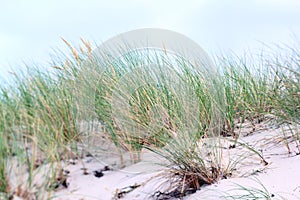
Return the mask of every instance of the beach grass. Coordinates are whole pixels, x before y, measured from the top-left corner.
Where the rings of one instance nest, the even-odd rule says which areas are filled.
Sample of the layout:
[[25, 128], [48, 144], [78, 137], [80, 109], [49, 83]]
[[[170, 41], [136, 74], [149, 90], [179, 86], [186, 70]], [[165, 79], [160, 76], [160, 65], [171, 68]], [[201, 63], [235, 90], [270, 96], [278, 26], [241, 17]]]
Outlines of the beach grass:
[[[131, 162], [138, 162], [141, 158], [140, 152], [144, 147], [167, 159], [167, 166], [177, 182], [174, 186], [179, 196], [183, 196], [191, 189], [198, 190], [203, 184], [211, 184], [234, 173], [235, 163], [242, 161], [242, 157], [237, 160], [233, 160], [224, 166], [222, 144], [224, 138], [252, 152], [267, 165], [262, 155], [255, 149], [240, 141], [237, 127], [250, 120], [254, 132], [256, 124], [269, 118], [278, 124], [288, 124], [293, 132], [292, 141], [300, 141], [300, 132], [293, 128], [299, 126], [300, 102], [300, 55], [297, 47], [278, 48], [278, 55], [272, 52], [263, 56], [238, 57], [230, 55], [220, 57], [216, 63], [217, 69], [213, 75], [205, 71], [197, 71], [195, 64], [163, 51], [146, 51], [126, 53], [118, 60], [107, 60], [105, 56], [93, 56], [90, 44], [82, 39], [83, 47], [76, 49], [64, 40], [72, 54], [54, 63], [49, 71], [35, 67], [27, 67], [24, 71], [14, 72], [11, 76], [14, 81], [9, 85], [0, 85], [0, 193], [12, 194], [15, 188], [10, 181], [8, 165], [11, 159], [17, 158], [19, 164], [26, 166], [28, 191], [34, 187], [35, 171], [43, 164], [53, 164], [51, 172], [43, 184], [47, 191], [51, 189], [61, 168], [59, 161], [82, 156], [80, 146], [83, 137], [87, 134], [80, 131], [80, 125], [84, 122], [96, 121], [103, 125], [103, 131], [107, 139], [114, 143], [120, 157], [121, 167], [126, 165], [122, 154], [125, 150], [131, 152]], [[290, 138], [283, 132], [284, 145], [289, 149]], [[290, 52], [289, 56], [281, 56], [280, 52]], [[205, 144], [210, 138], [213, 143]]]

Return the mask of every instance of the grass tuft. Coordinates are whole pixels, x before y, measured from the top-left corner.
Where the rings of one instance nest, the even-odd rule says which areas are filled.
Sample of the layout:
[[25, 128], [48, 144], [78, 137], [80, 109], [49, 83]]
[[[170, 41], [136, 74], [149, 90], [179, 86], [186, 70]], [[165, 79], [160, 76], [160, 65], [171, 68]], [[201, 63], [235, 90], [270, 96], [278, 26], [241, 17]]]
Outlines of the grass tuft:
[[[271, 53], [263, 56], [239, 58], [232, 56], [222, 56], [217, 63], [219, 71], [209, 71], [207, 66], [189, 62], [178, 56], [164, 50], [142, 50], [123, 53], [120, 57], [112, 59], [110, 54], [94, 55], [90, 42], [81, 39], [83, 45], [78, 50], [64, 39], [62, 39], [72, 52], [53, 64], [51, 69], [47, 70], [36, 67], [29, 67], [25, 70], [12, 73], [13, 80], [10, 85], [0, 85], [0, 193], [10, 194], [20, 188], [20, 184], [13, 185], [10, 180], [8, 165], [15, 157], [18, 164], [25, 166], [27, 173], [26, 184], [28, 188], [21, 191], [32, 191], [39, 167], [36, 163], [50, 164], [49, 177], [42, 185], [47, 192], [56, 181], [57, 173], [62, 167], [59, 161], [74, 157], [81, 157], [81, 143], [85, 137], [90, 137], [91, 132], [83, 132], [79, 129], [85, 123], [93, 122], [101, 124], [105, 138], [114, 144], [120, 157], [121, 167], [127, 164], [122, 154], [128, 150], [131, 154], [131, 162], [138, 162], [141, 158], [141, 149], [146, 148], [154, 152], [167, 160], [166, 166], [170, 169], [171, 178], [176, 196], [181, 197], [192, 191], [198, 190], [203, 185], [214, 183], [221, 179], [230, 177], [238, 163], [244, 159], [232, 160], [224, 165], [224, 140], [232, 141], [258, 156], [266, 164], [268, 163], [257, 150], [240, 141], [238, 129], [245, 121], [250, 121], [255, 132], [256, 124], [270, 117], [279, 124], [288, 124], [292, 137], [283, 131], [283, 139], [289, 152], [289, 144], [296, 141], [299, 148], [300, 85], [299, 60], [300, 56], [298, 47], [283, 49], [289, 57]], [[258, 194], [268, 194], [261, 189]], [[253, 193], [250, 188], [249, 199]]]

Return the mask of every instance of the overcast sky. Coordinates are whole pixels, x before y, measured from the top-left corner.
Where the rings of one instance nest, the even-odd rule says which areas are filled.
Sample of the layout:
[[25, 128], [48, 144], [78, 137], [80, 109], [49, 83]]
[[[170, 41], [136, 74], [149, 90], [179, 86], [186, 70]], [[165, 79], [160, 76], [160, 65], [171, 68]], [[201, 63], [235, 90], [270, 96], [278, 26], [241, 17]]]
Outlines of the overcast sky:
[[170, 0], [79, 0], [0, 0], [0, 75], [5, 75], [10, 68], [18, 69], [24, 62], [28, 64], [46, 63], [50, 61], [50, 54], [54, 53], [53, 49], [64, 49], [65, 46], [60, 38], [61, 36], [75, 45], [80, 43], [80, 37], [99, 44], [109, 38], [123, 32], [135, 29], [152, 27], [168, 29], [182, 33], [195, 41], [210, 54], [217, 51], [227, 51], [232, 50], [240, 54], [243, 50], [260, 48], [258, 42], [273, 43], [292, 43], [295, 37], [300, 39], [300, 0], [186, 0], [182, 1]]

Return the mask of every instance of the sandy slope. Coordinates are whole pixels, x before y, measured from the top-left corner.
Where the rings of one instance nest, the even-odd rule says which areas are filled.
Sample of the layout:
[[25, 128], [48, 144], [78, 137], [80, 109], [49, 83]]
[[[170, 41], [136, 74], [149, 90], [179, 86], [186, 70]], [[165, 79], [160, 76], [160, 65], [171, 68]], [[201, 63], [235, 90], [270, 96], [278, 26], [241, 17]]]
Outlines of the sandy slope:
[[[300, 199], [300, 155], [297, 154], [299, 150], [296, 142], [292, 142], [292, 136], [288, 137], [290, 141], [290, 153], [282, 140], [284, 128], [271, 129], [269, 126], [260, 126], [256, 131], [250, 134], [249, 129], [244, 129], [240, 133], [240, 140], [248, 144], [253, 147], [261, 153], [269, 164], [265, 165], [259, 157], [254, 153], [239, 145], [235, 148], [228, 148], [231, 143], [226, 140], [221, 143], [224, 145], [223, 156], [223, 164], [226, 165], [234, 160], [240, 160], [235, 170], [230, 178], [221, 180], [212, 185], [203, 186], [200, 190], [183, 198], [187, 200], [194, 199], [222, 199], [236, 195], [248, 194], [246, 190], [241, 190], [239, 184], [248, 188], [252, 188], [252, 192], [259, 196], [258, 192], [265, 186], [268, 192], [273, 196], [272, 199]], [[157, 192], [169, 188], [168, 175], [165, 167], [157, 164], [164, 162], [158, 156], [151, 152], [143, 150], [142, 155], [142, 161], [135, 164], [128, 164], [124, 169], [117, 169], [117, 163], [119, 158], [113, 153], [108, 157], [86, 157], [80, 161], [77, 160], [67, 163], [64, 169], [67, 173], [66, 183], [67, 187], [61, 186], [52, 194], [52, 198], [56, 200], [72, 200], [76, 199], [81, 200], [88, 200], [101, 199], [106, 200], [113, 199], [117, 199], [117, 194], [122, 192], [129, 192], [121, 196], [124, 199], [130, 200], [137, 199], [163, 199]], [[98, 171], [98, 176], [102, 175], [100, 170], [103, 170], [103, 176], [99, 177], [95, 177], [95, 171]], [[236, 196], [236, 199], [247, 199], [246, 197]], [[204, 142], [209, 144], [212, 139], [208, 139]], [[109, 166], [109, 170], [104, 170], [106, 165]], [[83, 166], [86, 170], [82, 170]], [[137, 187], [134, 189], [129, 187]]]

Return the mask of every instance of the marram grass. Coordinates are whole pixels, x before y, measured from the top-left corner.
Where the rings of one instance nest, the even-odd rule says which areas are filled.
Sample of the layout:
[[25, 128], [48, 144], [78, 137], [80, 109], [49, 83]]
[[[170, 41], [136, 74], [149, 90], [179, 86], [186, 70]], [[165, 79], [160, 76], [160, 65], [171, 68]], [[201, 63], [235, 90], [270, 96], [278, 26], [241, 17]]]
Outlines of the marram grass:
[[[233, 173], [234, 163], [241, 162], [243, 158], [232, 162], [232, 167], [222, 165], [221, 138], [226, 136], [240, 144], [235, 128], [245, 120], [249, 120], [254, 124], [262, 120], [268, 115], [273, 117], [279, 123], [299, 124], [300, 109], [299, 48], [295, 47], [287, 49], [291, 52], [290, 56], [283, 58], [274, 54], [270, 56], [254, 58], [262, 61], [254, 63], [242, 58], [223, 56], [217, 64], [219, 70], [216, 77], [211, 77], [193, 70], [193, 64], [164, 52], [132, 52], [113, 62], [107, 62], [104, 57], [93, 57], [90, 44], [83, 40], [84, 47], [78, 50], [65, 41], [74, 57], [67, 56], [56, 62], [50, 71], [34, 67], [12, 75], [14, 82], [10, 85], [0, 85], [0, 142], [1, 146], [0, 167], [0, 193], [11, 194], [14, 190], [9, 180], [8, 161], [15, 158], [28, 169], [27, 190], [31, 191], [35, 177], [35, 170], [40, 168], [36, 163], [42, 159], [44, 164], [53, 165], [49, 178], [45, 180], [44, 187], [45, 191], [49, 191], [60, 167], [54, 164], [71, 157], [80, 157], [78, 146], [82, 140], [83, 135], [90, 134], [80, 132], [80, 123], [88, 121], [97, 121], [104, 126], [104, 133], [114, 144], [118, 150], [121, 161], [125, 163], [121, 152], [128, 151], [132, 152], [132, 161], [137, 163], [140, 159], [139, 151], [144, 147], [167, 159], [172, 177], [180, 182], [177, 186], [182, 197], [189, 188], [199, 189], [203, 184], [211, 184]], [[205, 140], [213, 138], [214, 142], [208, 156], [200, 153], [205, 147], [199, 145]], [[243, 144], [248, 151], [256, 152], [257, 156], [263, 159], [259, 152]], [[296, 131], [294, 139], [299, 141], [299, 132]]]

